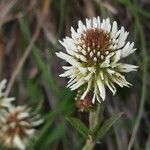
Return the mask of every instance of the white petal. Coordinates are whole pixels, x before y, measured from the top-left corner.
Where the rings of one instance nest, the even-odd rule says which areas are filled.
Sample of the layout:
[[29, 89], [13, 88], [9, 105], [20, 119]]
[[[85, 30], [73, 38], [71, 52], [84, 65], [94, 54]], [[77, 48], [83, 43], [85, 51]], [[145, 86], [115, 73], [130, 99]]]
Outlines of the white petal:
[[20, 120], [20, 125], [24, 126], [28, 126], [28, 128], [31, 124], [29, 122], [22, 120], [21, 122]]
[[9, 97], [4, 99], [6, 99], [6, 101], [11, 102], [15, 100], [15, 97]]
[[73, 69], [68, 70], [64, 72], [65, 73], [58, 75], [61, 77], [65, 77], [69, 76], [73, 74], [76, 74], [76, 69], [73, 68]]
[[92, 24], [91, 21], [92, 23], [91, 19], [86, 19], [86, 25], [87, 29], [90, 29]]
[[121, 50], [117, 50], [115, 53], [114, 58], [114, 63], [118, 62], [121, 58]]
[[111, 37], [114, 38], [117, 32], [117, 22], [115, 21], [114, 20], [112, 28]]
[[126, 57], [126, 55], [130, 45], [130, 42], [127, 42], [127, 43], [122, 50], [121, 55], [122, 57]]
[[23, 112], [19, 114], [17, 118], [20, 120], [21, 119], [23, 119], [29, 117], [29, 113], [25, 112]]
[[122, 50], [121, 55], [121, 57], [124, 57], [122, 58], [126, 57], [135, 51], [137, 49], [133, 49], [134, 45], [134, 42], [130, 44], [129, 41], [124, 47]]
[[69, 88], [71, 88], [71, 90], [74, 90], [78, 88], [84, 84], [86, 82], [82, 79], [81, 79]]
[[87, 81], [89, 81], [93, 75], [93, 72], [91, 72], [85, 77], [83, 78]]
[[81, 67], [78, 68], [81, 73], [84, 74], [87, 72], [87, 68]]
[[106, 20], [106, 30], [109, 34], [111, 28], [110, 21], [110, 19], [108, 17]]
[[93, 105], [95, 102], [96, 94], [94, 93], [92, 100]]
[[25, 145], [24, 144], [18, 135], [16, 135], [15, 134], [14, 139], [13, 141], [16, 146], [20, 149], [24, 150], [25, 149]]
[[99, 94], [96, 94], [96, 98], [99, 103], [101, 103], [102, 98], [101, 98]]
[[[18, 106], [15, 108], [16, 107], [13, 108], [15, 112], [17, 110], [17, 111], [21, 112], [25, 110], [27, 108], [24, 106]], [[16, 109], [16, 110], [15, 110], [15, 109]]]
[[9, 108], [11, 106], [10, 103], [8, 103], [4, 101], [1, 100], [0, 105], [1, 108], [5, 108], [3, 107]]
[[109, 54], [106, 58], [105, 56], [105, 61], [101, 63], [100, 67], [103, 68], [111, 66], [110, 65], [110, 59]]
[[62, 67], [64, 70], [68, 70], [74, 68], [73, 66], [64, 66]]
[[101, 103], [101, 98], [99, 97], [100, 93], [97, 87], [97, 85], [95, 85], [94, 88], [94, 95], [92, 99], [93, 104], [95, 101], [96, 98], [98, 102]]
[[92, 73], [94, 73], [96, 71], [94, 67], [88, 67], [88, 70]]
[[117, 83], [120, 87], [127, 86], [125, 87], [130, 87], [132, 85], [128, 82], [127, 82], [124, 76], [118, 73], [115, 74], [117, 74], [116, 77], [114, 77], [112, 78], [113, 82]]
[[77, 80], [76, 78], [71, 78], [73, 79], [70, 79], [67, 85], [67, 88], [71, 86], [78, 81]]
[[97, 84], [100, 94], [100, 95], [103, 101], [104, 99], [105, 101], [105, 97], [106, 95], [105, 90], [104, 83], [101, 83], [103, 82], [99, 79], [97, 80]]
[[3, 93], [1, 93], [2, 91], [6, 86], [7, 81], [8, 80], [4, 79], [0, 82], [0, 92], [3, 96]]
[[111, 91], [113, 94], [114, 96], [116, 92], [116, 90], [115, 86], [111, 83], [108, 82], [108, 80], [105, 80], [105, 82], [107, 86]]
[[[111, 75], [115, 73], [116, 72], [112, 69], [109, 69], [108, 67], [107, 72]], [[112, 68], [113, 68], [113, 67], [112, 66]]]
[[93, 105], [95, 102], [96, 94], [97, 90], [97, 86], [95, 84], [94, 91], [93, 97], [92, 100]]
[[97, 20], [94, 16], [93, 21], [93, 27], [96, 28], [98, 27]]
[[84, 62], [87, 62], [87, 60], [85, 56], [81, 55], [80, 56], [80, 60]]
[[68, 84], [72, 82], [78, 75], [79, 74], [75, 74], [73, 76], [72, 74], [69, 78], [71, 79], [68, 81]]
[[35, 127], [43, 123], [43, 119], [38, 119], [40, 120], [33, 121], [32, 124], [34, 127]]
[[65, 48], [66, 52], [70, 55], [74, 56], [76, 54], [74, 53], [78, 51], [77, 50], [76, 46], [72, 40], [73, 39], [70, 39], [66, 37], [64, 40], [64, 42], [63, 42], [59, 40], [59, 41]]
[[75, 31], [73, 27], [71, 27], [71, 35], [73, 39], [78, 39], [79, 38], [79, 34]]
[[80, 65], [80, 63], [76, 61], [73, 57], [62, 52], [57, 53], [59, 52], [57, 52], [56, 55], [60, 58], [67, 61], [69, 63], [74, 66], [79, 67]]
[[81, 97], [82, 101], [83, 100], [89, 91], [91, 87], [92, 81], [91, 79], [88, 83], [87, 87], [85, 91]]
[[101, 25], [100, 18], [98, 15], [97, 20], [98, 27], [99, 29]]
[[121, 30], [118, 30], [114, 38], [112, 39], [115, 40], [117, 41], [118, 44], [118, 37], [120, 34]]
[[104, 80], [104, 76], [103, 71], [100, 71], [100, 76], [101, 80]]
[[124, 27], [121, 27], [120, 36], [119, 34], [118, 43], [117, 49], [118, 49], [124, 46], [125, 42], [126, 39], [129, 33], [127, 31], [126, 33]]
[[84, 26], [81, 20], [79, 20], [78, 23], [78, 27], [77, 31], [80, 35], [85, 29], [85, 24]]
[[83, 78], [81, 74], [79, 73], [72, 75], [69, 77], [71, 78], [68, 82], [67, 88], [68, 87], [69, 87], [76, 82], [82, 78]]
[[27, 129], [29, 130], [25, 130], [25, 133], [31, 137], [34, 135], [35, 131], [35, 129]]
[[101, 30], [102, 28], [105, 32], [106, 31], [106, 27], [105, 29], [106, 25], [106, 21], [107, 20], [103, 19], [101, 25]]
[[119, 65], [118, 63], [118, 66], [121, 72], [126, 72], [137, 71], [138, 66], [127, 64], [120, 63]]

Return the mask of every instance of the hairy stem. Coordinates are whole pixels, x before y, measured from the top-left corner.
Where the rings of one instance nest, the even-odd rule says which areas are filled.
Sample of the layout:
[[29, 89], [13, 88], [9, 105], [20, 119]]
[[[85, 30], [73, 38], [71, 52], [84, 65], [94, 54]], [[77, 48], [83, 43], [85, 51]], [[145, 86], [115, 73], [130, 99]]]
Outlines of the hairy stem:
[[82, 150], [92, 150], [95, 144], [96, 143], [92, 142], [89, 138], [86, 142], [86, 143]]
[[95, 145], [95, 141], [93, 141], [92, 135], [95, 133], [100, 126], [102, 120], [104, 108], [104, 104], [102, 103], [97, 106], [97, 110], [93, 112], [90, 112], [89, 117], [89, 129], [91, 133], [91, 135], [90, 134], [89, 136], [84, 147], [83, 146], [83, 150], [92, 150]]

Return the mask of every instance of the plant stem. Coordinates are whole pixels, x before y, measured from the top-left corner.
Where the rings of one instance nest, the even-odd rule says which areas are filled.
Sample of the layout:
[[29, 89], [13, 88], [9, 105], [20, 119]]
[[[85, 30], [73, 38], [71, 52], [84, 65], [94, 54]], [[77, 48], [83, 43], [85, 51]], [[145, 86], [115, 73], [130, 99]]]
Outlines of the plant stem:
[[104, 108], [104, 104], [102, 103], [100, 104], [98, 104], [97, 109], [97, 110], [93, 112], [91, 111], [89, 115], [89, 129], [91, 133], [88, 138], [85, 145], [82, 150], [92, 150], [95, 144], [95, 140], [94, 142], [93, 139], [91, 135], [93, 135], [100, 126], [102, 120]]
[[88, 139], [86, 142], [86, 143], [82, 150], [92, 150], [95, 144], [95, 143], [91, 141]]

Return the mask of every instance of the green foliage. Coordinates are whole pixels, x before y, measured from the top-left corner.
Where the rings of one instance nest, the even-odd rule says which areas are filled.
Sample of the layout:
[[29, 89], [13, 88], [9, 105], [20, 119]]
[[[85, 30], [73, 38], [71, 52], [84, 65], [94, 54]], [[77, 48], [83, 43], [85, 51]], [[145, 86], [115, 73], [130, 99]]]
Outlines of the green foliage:
[[[55, 118], [57, 118], [61, 115], [70, 116], [74, 110], [73, 95], [69, 90], [64, 89], [60, 89], [57, 84], [53, 74], [48, 68], [46, 63], [42, 57], [42, 54], [38, 47], [34, 44], [32, 51], [32, 56], [40, 72], [41, 73], [39, 77], [46, 81], [48, 87], [52, 90], [59, 100], [55, 107], [49, 112], [47, 114], [43, 113], [44, 121], [44, 122], [41, 128], [38, 132], [36, 140], [32, 144], [30, 149], [32, 150], [36, 149], [39, 150], [44, 149], [46, 150], [50, 148], [54, 142], [60, 139], [64, 136], [65, 132], [65, 127], [66, 121], [64, 120], [59, 121]], [[28, 95], [32, 101], [31, 100], [31, 104], [34, 104], [35, 102], [39, 103], [38, 100], [40, 100], [42, 90], [40, 85], [37, 83], [39, 83], [37, 78], [30, 80], [27, 83], [27, 87]], [[23, 37], [25, 38], [26, 43], [30, 42], [31, 38], [31, 32], [29, 27], [29, 23], [27, 19], [28, 18], [21, 18], [19, 22]], [[58, 126], [53, 125], [57, 122], [60, 122]], [[54, 126], [55, 126], [55, 130], [53, 130]], [[36, 82], [33, 81], [36, 80]], [[36, 106], [38, 105], [33, 105]]]
[[[64, 98], [64, 100], [60, 101], [53, 110], [46, 115], [44, 119], [45, 121], [43, 126], [39, 132], [38, 137], [34, 144], [35, 148], [37, 148], [45, 146], [49, 146], [57, 139], [61, 138], [62, 135], [63, 137], [65, 126], [65, 120], [61, 121], [60, 125], [56, 126], [54, 131], [53, 129], [54, 127], [54, 123], [57, 117], [60, 116], [61, 113], [64, 113], [65, 115], [69, 115], [72, 113], [70, 112], [74, 111], [73, 105], [70, 100], [72, 97], [72, 94], [69, 94], [64, 96], [63, 89], [62, 91], [62, 96], [60, 96]], [[68, 114], [69, 112], [70, 114]], [[70, 101], [70, 104], [69, 102]], [[66, 107], [67, 106], [69, 107]], [[46, 139], [48, 140], [45, 140]]]
[[67, 118], [66, 118], [69, 123], [77, 130], [80, 132], [78, 133], [80, 133], [86, 138], [87, 138], [89, 130], [88, 132], [88, 129], [85, 124], [78, 119], [77, 118], [69, 117]]
[[71, 117], [66, 118], [71, 125], [81, 134], [86, 138], [88, 138], [88, 136], [92, 136], [91, 137], [95, 142], [99, 140], [104, 137], [109, 130], [119, 119], [123, 114], [123, 112], [119, 113], [113, 116], [107, 120], [103, 123], [102, 122], [102, 126], [101, 126], [98, 131], [96, 127], [95, 129], [97, 130], [95, 135], [94, 135], [90, 133], [89, 134], [89, 130], [84, 123], [79, 120], [79, 119]]
[[34, 81], [34, 79], [30, 79], [32, 80], [28, 80], [27, 83], [27, 91], [29, 98], [30, 96], [31, 103], [35, 106], [37, 106], [39, 102], [43, 99], [43, 93], [41, 92], [43, 92], [37, 80]]
[[97, 132], [96, 136], [94, 137], [95, 141], [97, 141], [104, 137], [105, 135], [108, 131], [114, 124], [114, 122], [115, 124], [117, 120], [118, 122], [118, 120], [123, 114], [123, 112], [122, 112], [120, 113], [119, 113], [113, 116], [104, 122], [101, 127]]
[[[53, 74], [52, 75], [52, 71], [49, 70], [46, 63], [43, 58], [42, 59], [41, 53], [38, 47], [34, 44], [32, 52], [33, 56], [34, 59], [40, 72], [42, 73], [42, 77], [46, 80], [51, 89], [57, 94], [59, 94], [59, 88], [58, 88]], [[22, 18], [21, 20], [20, 18], [20, 26], [22, 33], [24, 37], [27, 41], [28, 43], [31, 39], [31, 36], [28, 22], [27, 21], [27, 20]]]
[[[37, 138], [32, 143], [27, 150], [43, 150], [60, 149], [60, 147], [55, 148], [54, 145], [61, 145], [63, 150], [74, 150], [81, 149], [86, 139], [84, 139], [68, 126], [64, 116], [66, 116], [68, 121], [85, 137], [92, 133], [88, 131], [87, 127], [80, 120], [71, 117], [74, 113], [75, 109], [74, 94], [72, 93], [64, 87], [60, 89], [60, 85], [56, 79], [55, 75], [50, 67], [52, 64], [55, 56], [53, 51], [59, 49], [59, 45], [53, 45], [53, 48], [47, 37], [45, 28], [48, 26], [52, 31], [49, 32], [50, 36], [56, 40], [61, 39], [68, 34], [69, 36], [70, 26], [77, 27], [76, 23], [78, 19], [83, 19], [88, 16], [98, 15], [102, 18], [110, 17], [114, 20], [118, 21], [119, 27], [124, 24], [127, 30], [131, 31], [129, 37], [135, 41], [138, 50], [134, 55], [130, 56], [131, 60], [136, 64], [140, 64], [140, 73], [135, 75], [138, 79], [134, 78], [133, 82], [137, 82], [137, 85], [129, 89], [124, 88], [117, 92], [117, 104], [111, 96], [113, 102], [108, 105], [107, 113], [111, 116], [113, 111], [109, 111], [109, 107], [113, 104], [118, 109], [123, 102], [124, 106], [124, 110], [127, 111], [132, 118], [128, 118], [122, 126], [123, 131], [127, 136], [132, 134], [131, 126], [134, 127], [133, 122], [138, 125], [140, 121], [134, 111], [135, 109], [138, 113], [139, 103], [142, 102], [140, 105], [142, 109], [146, 106], [147, 110], [139, 112], [146, 112], [141, 117], [148, 113], [150, 102], [146, 101], [147, 106], [144, 101], [149, 93], [146, 94], [146, 86], [148, 83], [146, 79], [147, 69], [149, 65], [146, 60], [150, 58], [145, 52], [149, 45], [148, 37], [149, 32], [147, 20], [150, 18], [150, 13], [145, 5], [147, 1], [127, 0], [119, 0], [112, 2], [105, 2], [97, 0], [91, 1], [78, 1], [70, 0], [72, 1], [60, 0], [51, 0], [48, 10], [49, 14], [45, 19], [38, 38], [34, 44], [30, 55], [22, 68], [21, 72], [15, 80], [11, 94], [12, 96], [19, 95], [17, 98], [24, 96], [16, 92], [21, 91], [19, 87], [23, 87], [25, 98], [24, 102], [17, 100], [17, 102], [29, 105], [33, 108], [35, 112], [41, 113], [44, 120], [44, 122], [38, 130], [37, 128], [38, 133], [36, 136]], [[1, 65], [2, 70], [1, 77], [5, 76], [9, 79], [12, 75], [12, 70], [15, 70], [16, 62], [20, 61], [21, 56], [31, 40], [36, 27], [38, 23], [37, 15], [43, 11], [43, 3], [48, 0], [43, 1], [37, 1], [34, 6], [34, 1], [30, 3], [23, 3], [19, 5], [19, 0], [14, 7], [9, 5], [2, 10], [2, 18], [0, 22], [0, 61], [3, 56], [3, 50], [1, 46], [4, 42], [6, 46], [4, 49], [5, 56]], [[93, 134], [94, 140], [101, 140], [117, 120], [121, 117], [122, 113], [114, 116], [104, 122], [102, 120]], [[133, 149], [145, 149], [145, 145], [150, 141], [146, 138], [141, 140], [141, 135], [145, 134], [147, 138], [148, 128], [145, 128], [140, 130], [136, 141], [135, 139]], [[117, 144], [112, 148], [122, 149], [123, 146], [127, 149], [126, 145], [120, 136], [124, 137], [122, 133], [113, 128], [113, 138], [109, 137], [112, 142]], [[33, 62], [37, 70], [37, 75], [31, 78], [25, 75], [30, 69], [30, 61]], [[43, 51], [47, 42], [50, 46], [47, 45], [51, 55], [49, 62], [46, 62], [43, 56]], [[48, 97], [45, 91], [44, 82], [52, 95], [52, 99]], [[53, 99], [54, 95], [55, 106], [51, 106], [51, 102]], [[0, 145], [0, 150], [5, 150], [7, 149]], [[70, 138], [68, 143], [68, 131]], [[141, 87], [143, 81], [143, 91]], [[10, 7], [14, 8], [9, 11]], [[9, 22], [3, 23], [3, 21], [7, 21]], [[143, 125], [146, 127], [147, 123]], [[125, 19], [124, 16], [128, 16]], [[18, 91], [15, 89], [18, 87]], [[138, 122], [135, 121], [137, 118]], [[140, 100], [140, 95], [142, 95]], [[127, 109], [131, 107], [132, 109]]]

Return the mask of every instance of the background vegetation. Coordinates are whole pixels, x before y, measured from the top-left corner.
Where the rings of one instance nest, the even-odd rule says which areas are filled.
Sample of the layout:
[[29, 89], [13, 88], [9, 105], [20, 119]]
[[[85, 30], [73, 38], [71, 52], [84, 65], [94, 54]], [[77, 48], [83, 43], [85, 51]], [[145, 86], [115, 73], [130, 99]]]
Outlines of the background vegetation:
[[68, 116], [74, 116], [78, 117], [88, 125], [88, 117], [87, 113], [79, 112], [75, 105], [74, 97], [75, 93], [66, 88], [66, 79], [59, 78], [58, 76], [62, 71], [61, 66], [66, 63], [56, 57], [55, 52], [61, 49], [63, 49], [58, 42], [58, 40], [70, 35], [70, 25], [77, 29], [77, 22], [80, 18], [83, 22], [86, 18], [90, 18], [94, 16], [99, 16], [102, 18], [110, 17], [112, 21], [116, 20], [120, 26], [123, 25], [130, 32], [128, 40], [134, 41], [137, 48], [137, 51], [126, 59], [126, 61], [139, 66], [139, 71], [126, 76], [133, 85], [130, 89], [126, 88], [118, 88], [117, 94], [114, 97], [108, 90], [107, 93], [105, 115], [104, 119], [114, 114], [122, 111], [126, 113], [114, 126], [100, 143], [96, 145], [95, 149], [108, 150], [126, 150], [132, 147], [133, 150], [150, 150], [150, 111], [149, 91], [150, 81], [148, 77], [149, 73], [150, 61], [149, 49], [150, 45], [150, 22], [147, 21], [150, 19], [150, 0], [0, 0], [0, 79], [7, 78], [8, 80], [7, 94], [17, 97], [17, 104], [26, 104], [32, 107], [35, 112], [40, 112], [45, 120], [44, 124], [38, 129], [37, 137], [33, 142], [32, 140], [28, 150], [80, 150], [84, 144], [86, 140], [64, 119]]

